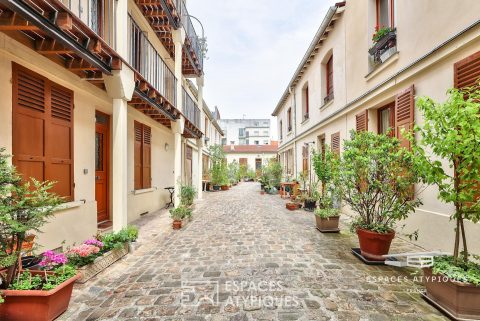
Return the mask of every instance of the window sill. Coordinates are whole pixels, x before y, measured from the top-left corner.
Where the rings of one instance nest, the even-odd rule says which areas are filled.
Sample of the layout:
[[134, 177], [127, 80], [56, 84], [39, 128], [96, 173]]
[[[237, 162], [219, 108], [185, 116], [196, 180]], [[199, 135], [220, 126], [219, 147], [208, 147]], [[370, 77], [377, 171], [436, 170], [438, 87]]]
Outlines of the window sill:
[[328, 106], [332, 105], [334, 101], [334, 99], [329, 100], [326, 104], [325, 102], [320, 108], [320, 112], [321, 111], [325, 110]]
[[399, 56], [399, 51], [397, 51], [389, 57], [382, 63], [374, 67], [368, 74], [364, 76], [367, 82], [374, 78], [377, 75], [383, 70], [398, 60]]
[[75, 201], [64, 203], [57, 207], [58, 208], [54, 211], [57, 212], [67, 210], [73, 208], [79, 207], [85, 204], [86, 204], [86, 200], [81, 200], [79, 201]]
[[309, 118], [304, 118], [304, 119], [301, 123], [301, 125], [303, 125], [307, 123], [309, 123], [307, 122], [311, 119]]
[[133, 190], [132, 193], [134, 195], [138, 195], [152, 192], [158, 189], [156, 188], [158, 187], [153, 187], [145, 189]]

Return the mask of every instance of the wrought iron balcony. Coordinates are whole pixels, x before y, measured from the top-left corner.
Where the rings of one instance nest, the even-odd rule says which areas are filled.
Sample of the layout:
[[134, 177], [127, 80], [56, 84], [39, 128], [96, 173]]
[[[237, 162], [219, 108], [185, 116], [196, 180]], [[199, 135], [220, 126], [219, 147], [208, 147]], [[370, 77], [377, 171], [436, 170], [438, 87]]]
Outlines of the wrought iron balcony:
[[190, 66], [184, 66], [184, 74], [201, 74], [203, 71], [203, 56], [202, 47], [199, 41], [199, 38], [196, 32], [186, 6], [184, 0], [176, 0], [176, 6], [181, 16], [181, 22], [184, 29], [186, 33], [186, 37], [184, 47], [184, 51], [190, 63]]
[[194, 125], [197, 129], [200, 128], [200, 116], [201, 114], [196, 102], [192, 98], [184, 88], [183, 89], [183, 113], [187, 120]]
[[378, 65], [384, 62], [390, 57], [397, 52], [397, 36], [395, 28], [386, 34], [381, 38], [369, 49], [370, 59], [370, 66], [372, 70]]
[[174, 74], [167, 66], [157, 51], [136, 23], [133, 18], [129, 15], [128, 19], [129, 23], [128, 44], [129, 42], [128, 62], [156, 91], [174, 107], [176, 107], [176, 84], [177, 80]]

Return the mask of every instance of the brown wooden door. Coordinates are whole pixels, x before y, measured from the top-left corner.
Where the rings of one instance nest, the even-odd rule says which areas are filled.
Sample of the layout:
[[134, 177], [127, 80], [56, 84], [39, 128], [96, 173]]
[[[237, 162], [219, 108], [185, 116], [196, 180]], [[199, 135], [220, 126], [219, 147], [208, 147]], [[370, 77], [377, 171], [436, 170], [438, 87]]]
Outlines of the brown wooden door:
[[102, 113], [96, 112], [96, 119], [95, 142], [95, 191], [97, 206], [97, 221], [101, 222], [109, 220], [109, 190], [108, 186], [109, 178], [109, 172], [108, 168], [109, 160], [109, 116]]

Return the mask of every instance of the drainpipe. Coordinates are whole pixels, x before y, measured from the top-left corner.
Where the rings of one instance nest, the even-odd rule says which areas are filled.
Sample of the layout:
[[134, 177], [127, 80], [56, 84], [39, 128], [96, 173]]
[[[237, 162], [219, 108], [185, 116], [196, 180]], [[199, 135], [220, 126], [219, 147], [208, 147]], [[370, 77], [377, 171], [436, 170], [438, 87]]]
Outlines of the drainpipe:
[[293, 113], [293, 117], [292, 122], [293, 120], [294, 149], [293, 153], [294, 173], [294, 177], [296, 180], [297, 176], [297, 143], [296, 139], [297, 133], [296, 112], [296, 94], [295, 89], [293, 86], [289, 87], [289, 92], [291, 96], [292, 94], [293, 100], [293, 105], [292, 103]]

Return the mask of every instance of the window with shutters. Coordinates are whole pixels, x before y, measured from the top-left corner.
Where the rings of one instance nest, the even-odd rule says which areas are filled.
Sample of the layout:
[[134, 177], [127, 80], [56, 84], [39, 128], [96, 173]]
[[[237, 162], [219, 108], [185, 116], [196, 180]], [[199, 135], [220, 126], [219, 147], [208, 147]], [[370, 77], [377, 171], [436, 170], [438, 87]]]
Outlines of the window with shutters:
[[356, 131], [359, 132], [364, 131], [368, 131], [368, 110], [365, 110], [365, 111], [361, 113], [356, 115]]
[[391, 103], [386, 105], [378, 109], [378, 133], [381, 134], [385, 134], [390, 136], [394, 136], [395, 134], [394, 127], [395, 129], [395, 103], [393, 102]]
[[74, 200], [73, 161], [73, 120], [74, 96], [72, 91], [53, 82], [48, 79], [13, 62], [12, 66], [13, 76], [12, 80], [13, 84], [13, 118], [12, 123], [13, 163], [24, 179], [34, 178], [40, 181], [55, 181], [52, 191], [70, 201]]
[[389, 27], [393, 29], [394, 27], [395, 7], [394, 0], [376, 0], [376, 30], [377, 30], [383, 27]]
[[151, 129], [150, 127], [139, 122], [135, 121], [134, 124], [134, 189], [137, 190], [151, 188]]
[[324, 100], [324, 104], [328, 103], [330, 101], [334, 98], [333, 77], [333, 56], [332, 54], [325, 65], [325, 74], [326, 94]]
[[332, 152], [337, 153], [335, 154], [340, 154], [340, 132], [337, 132], [331, 135], [331, 148]]
[[402, 132], [406, 131], [407, 132], [413, 130], [414, 122], [414, 85], [408, 88], [396, 95], [395, 100], [395, 133], [396, 137], [400, 140], [400, 145], [405, 148], [410, 148], [410, 141], [404, 137], [403, 138]]

